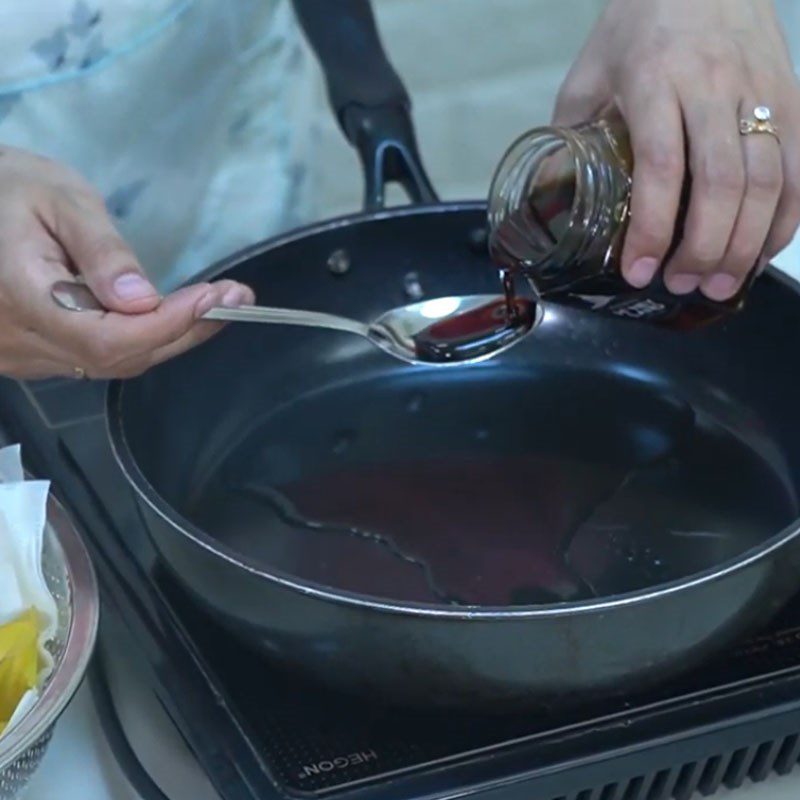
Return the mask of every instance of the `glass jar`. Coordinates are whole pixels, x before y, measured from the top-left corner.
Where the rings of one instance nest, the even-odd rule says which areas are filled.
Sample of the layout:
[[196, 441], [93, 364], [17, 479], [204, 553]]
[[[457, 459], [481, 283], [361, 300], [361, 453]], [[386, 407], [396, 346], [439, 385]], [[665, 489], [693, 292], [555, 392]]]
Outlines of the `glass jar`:
[[[731, 300], [718, 304], [698, 292], [683, 297], [670, 294], [659, 275], [646, 289], [638, 289], [625, 282], [620, 270], [621, 253], [630, 216], [633, 155], [627, 128], [618, 114], [572, 128], [543, 127], [528, 132], [513, 143], [500, 162], [491, 184], [488, 214], [490, 254], [502, 269], [525, 276], [540, 299], [618, 316], [690, 328], [741, 308], [748, 285]], [[672, 247], [667, 258], [681, 240], [690, 184], [687, 174]]]

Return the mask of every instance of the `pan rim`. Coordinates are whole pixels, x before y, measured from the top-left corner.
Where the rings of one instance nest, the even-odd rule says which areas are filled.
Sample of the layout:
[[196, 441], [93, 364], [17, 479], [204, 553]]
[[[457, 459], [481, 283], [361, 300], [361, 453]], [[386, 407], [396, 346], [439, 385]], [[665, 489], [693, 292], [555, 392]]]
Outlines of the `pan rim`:
[[[106, 426], [113, 454], [129, 485], [139, 498], [178, 535], [188, 539], [193, 546], [259, 579], [325, 602], [396, 615], [469, 622], [522, 620], [602, 613], [647, 603], [664, 597], [686, 592], [743, 571], [767, 559], [776, 551], [800, 535], [800, 517], [780, 531], [759, 544], [724, 562], [686, 577], [627, 593], [573, 602], [516, 606], [450, 606], [442, 604], [392, 600], [348, 591], [305, 580], [278, 570], [269, 570], [219, 542], [174, 509], [163, 499], [144, 475], [133, 457], [122, 422], [122, 406], [126, 381], [117, 380], [109, 382], [106, 398]], [[349, 225], [424, 214], [482, 210], [486, 205], [484, 201], [455, 201], [455, 202], [408, 206], [346, 215], [318, 222], [252, 245], [214, 264], [198, 276], [198, 280], [205, 280], [272, 249], [306, 237]], [[765, 273], [800, 297], [800, 282], [771, 264]]]

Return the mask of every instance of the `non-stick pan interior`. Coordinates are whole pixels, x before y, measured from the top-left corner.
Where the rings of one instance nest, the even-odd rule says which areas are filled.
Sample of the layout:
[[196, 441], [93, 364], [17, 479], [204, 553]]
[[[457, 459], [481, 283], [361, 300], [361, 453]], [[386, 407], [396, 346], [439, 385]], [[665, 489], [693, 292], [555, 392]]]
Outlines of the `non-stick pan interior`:
[[[770, 276], [757, 287], [747, 312], [729, 323], [700, 333], [670, 333], [588, 314], [551, 309], [534, 336], [496, 361], [462, 369], [403, 366], [348, 335], [253, 326], [232, 327], [210, 345], [128, 384], [122, 394], [123, 427], [131, 458], [156, 493], [225, 552], [262, 569], [343, 591], [403, 602], [502, 607], [567, 602], [619, 595], [687, 577], [728, 561], [773, 537], [796, 519], [800, 448], [800, 391], [795, 378], [800, 302], [792, 289]], [[481, 211], [421, 212], [322, 231], [252, 258], [233, 269], [237, 277], [255, 284], [261, 301], [344, 313], [364, 319], [404, 301], [418, 283], [428, 296], [492, 290], [498, 281], [484, 254], [466, 245]], [[346, 275], [334, 275], [325, 267], [330, 253], [344, 246], [353, 266]]]

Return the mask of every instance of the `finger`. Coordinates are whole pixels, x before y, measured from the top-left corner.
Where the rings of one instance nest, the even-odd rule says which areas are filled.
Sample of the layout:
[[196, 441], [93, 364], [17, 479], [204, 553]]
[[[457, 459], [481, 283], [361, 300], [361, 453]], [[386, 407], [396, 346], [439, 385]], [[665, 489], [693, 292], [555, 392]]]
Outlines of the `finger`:
[[[110, 372], [115, 364], [171, 343], [187, 333], [208, 309], [221, 305], [233, 307], [254, 302], [254, 294], [249, 288], [231, 280], [191, 287], [168, 297], [154, 312], [138, 315], [111, 313], [66, 311], [56, 305], [50, 294], [53, 282], [70, 277], [62, 258], [54, 258], [42, 251], [42, 241], [36, 236], [4, 236], [2, 232], [3, 216], [0, 220], [0, 271], [4, 276], [5, 317], [15, 330], [15, 339], [7, 349], [0, 341], [0, 355], [6, 351], [62, 365], [61, 374], [71, 374], [77, 366], [85, 370], [90, 376], [101, 377]], [[47, 231], [40, 231], [42, 235], [50, 242]], [[0, 360], [0, 371], [6, 366]], [[15, 373], [20, 371], [14, 364]]]
[[254, 302], [254, 293], [247, 287], [232, 280], [221, 280], [212, 285], [203, 284], [182, 290], [167, 298], [155, 312], [139, 315], [126, 315], [115, 313], [65, 311], [56, 305], [50, 295], [52, 284], [70, 275], [63, 264], [39, 258], [31, 247], [23, 241], [15, 241], [4, 245], [0, 239], [0, 264], [31, 266], [27, 273], [19, 268], [13, 272], [24, 277], [9, 286], [14, 293], [14, 304], [24, 319], [26, 328], [36, 332], [41, 340], [37, 351], [70, 367], [80, 366], [96, 377], [118, 362], [163, 345], [182, 336], [195, 320], [212, 307], [221, 305], [233, 307]]
[[214, 282], [213, 286], [221, 297], [219, 305], [232, 308], [241, 306], [254, 304], [256, 300], [254, 291], [247, 285], [229, 279], [225, 279], [220, 281]]
[[609, 92], [599, 71], [584, 67], [579, 63], [563, 83], [556, 100], [552, 121], [554, 125], [563, 126], [573, 126], [597, 118], [608, 103]]
[[[227, 323], [204, 321], [194, 326], [177, 340], [151, 351], [136, 356], [115, 366], [113, 377], [120, 378], [129, 378], [134, 377], [157, 365], [180, 355], [206, 342], [222, 330]], [[217, 287], [222, 294], [222, 305], [229, 307], [251, 304], [255, 301], [252, 291], [232, 281], [225, 281]]]
[[637, 87], [624, 100], [624, 112], [630, 133], [634, 164], [632, 187], [630, 220], [622, 256], [622, 272], [628, 282], [639, 289], [647, 286], [656, 274], [673, 240], [685, 171], [683, 125], [677, 96], [671, 91], [649, 93]]
[[800, 226], [800, 182], [793, 188], [784, 190], [776, 212], [773, 224], [764, 249], [765, 256], [764, 261], [767, 263], [790, 245], [794, 239]]
[[77, 270], [106, 308], [123, 313], [144, 313], [155, 309], [160, 299], [157, 290], [146, 277], [136, 257], [117, 231], [101, 202], [71, 194], [61, 194], [53, 203], [54, 231], [59, 242], [65, 250]]
[[728, 300], [736, 294], [751, 271], [757, 268], [757, 262], [766, 242], [783, 187], [783, 172], [780, 148], [777, 139], [768, 135], [751, 135], [740, 138], [745, 164], [746, 184], [745, 193], [727, 250], [717, 269], [703, 280], [700, 290], [710, 299], [720, 302]]
[[743, 201], [745, 189], [745, 167], [737, 121], [738, 103], [731, 104], [725, 92], [717, 92], [719, 99], [709, 100], [713, 93], [706, 93], [696, 86], [683, 91], [682, 104], [687, 133], [689, 154], [689, 171], [692, 177], [691, 192], [682, 240], [665, 270], [665, 284], [672, 293], [683, 295], [695, 291], [706, 278], [716, 272], [726, 252]]
[[75, 377], [75, 372], [59, 362], [45, 359], [26, 359], [3, 363], [0, 373], [7, 377], [19, 380], [39, 380], [58, 377]]
[[783, 167], [783, 189], [764, 250], [765, 259], [771, 259], [787, 247], [793, 240], [800, 226], [800, 136], [793, 128], [781, 132], [781, 148]]
[[185, 353], [209, 340], [219, 333], [227, 325], [224, 323], [205, 321], [195, 326], [184, 335], [175, 341], [148, 353], [121, 363], [115, 367], [113, 377], [118, 378], [133, 378], [158, 365]]
[[73, 362], [84, 369], [92, 377], [113, 377], [116, 367], [121, 363], [171, 344], [189, 333], [197, 326], [207, 326], [200, 318], [211, 308], [222, 305], [240, 305], [250, 300], [252, 292], [228, 280], [213, 285], [203, 284], [184, 288], [170, 295], [153, 312], [133, 315], [110, 312], [73, 312], [56, 309], [56, 319], [60, 335]]

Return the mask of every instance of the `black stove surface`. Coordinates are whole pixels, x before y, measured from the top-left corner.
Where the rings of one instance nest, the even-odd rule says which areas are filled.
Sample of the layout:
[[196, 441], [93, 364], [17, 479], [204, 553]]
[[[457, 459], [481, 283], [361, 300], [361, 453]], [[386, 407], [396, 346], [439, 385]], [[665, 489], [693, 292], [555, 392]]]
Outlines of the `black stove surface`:
[[275, 668], [232, 639], [195, 607], [171, 581], [164, 588], [212, 669], [223, 678], [232, 704], [258, 742], [262, 743], [264, 755], [278, 781], [290, 792], [323, 794], [366, 781], [380, 781], [401, 771], [419, 769], [466, 757], [477, 758], [512, 745], [533, 747], [555, 735], [565, 737], [601, 727], [630, 725], [634, 719], [689, 702], [700, 703], [703, 697], [726, 688], [740, 688], [748, 681], [800, 669], [800, 598], [762, 635], [684, 680], [638, 696], [624, 696], [571, 707], [559, 705], [513, 716], [491, 717], [461, 713], [410, 711], [377, 706], [356, 697], [344, 697], [298, 679]]
[[160, 569], [108, 444], [102, 417], [102, 385], [64, 382], [25, 387], [9, 383], [0, 385], [0, 425], [11, 440], [21, 442], [26, 462], [33, 472], [53, 479], [55, 489], [82, 528], [97, 566], [109, 629], [127, 632], [129, 646], [140, 652], [153, 687], [223, 798], [314, 796], [404, 798], [476, 794], [556, 800], [682, 800], [698, 789], [705, 792], [792, 769], [800, 756], [800, 596], [758, 637], [675, 683], [645, 693], [570, 706], [561, 703], [515, 716], [493, 717], [384, 708], [364, 698], [340, 696], [299, 679], [253, 653], [222, 630]]

